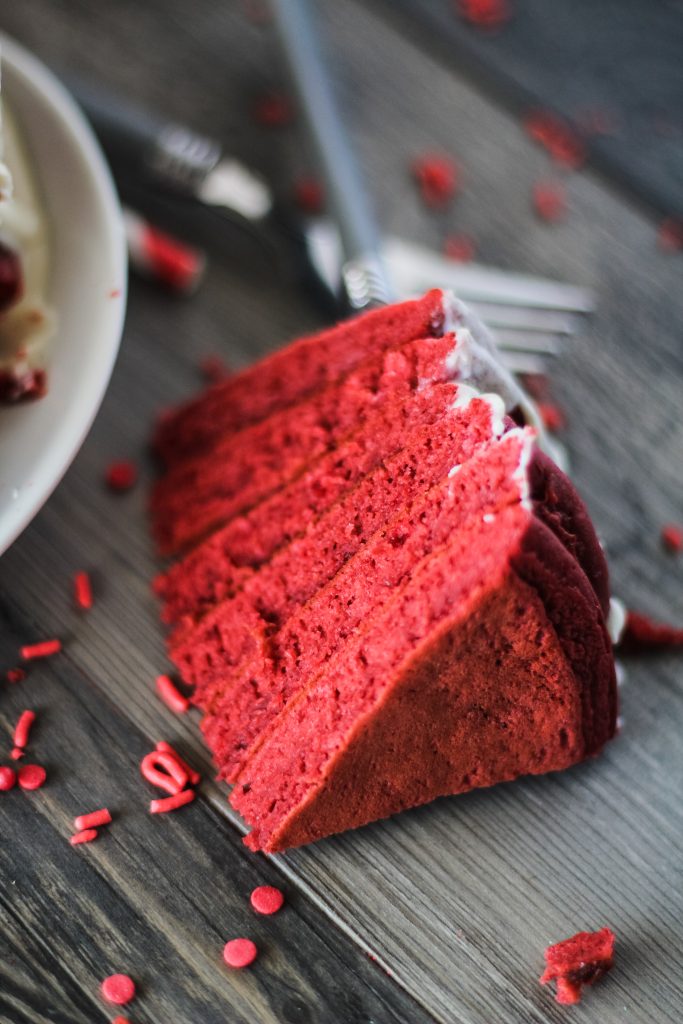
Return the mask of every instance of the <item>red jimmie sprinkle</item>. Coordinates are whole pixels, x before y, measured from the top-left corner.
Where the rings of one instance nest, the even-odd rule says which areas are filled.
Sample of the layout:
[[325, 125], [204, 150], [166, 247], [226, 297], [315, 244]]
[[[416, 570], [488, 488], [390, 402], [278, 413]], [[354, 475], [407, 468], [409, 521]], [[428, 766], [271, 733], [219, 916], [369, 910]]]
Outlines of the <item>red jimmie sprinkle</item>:
[[82, 570], [75, 573], [74, 578], [74, 596], [76, 604], [79, 608], [86, 610], [91, 609], [93, 602], [92, 588], [89, 574]]
[[50, 656], [57, 653], [63, 648], [60, 639], [51, 639], [29, 645], [25, 645], [20, 648], [20, 655], [25, 660], [31, 660]]
[[112, 1024], [130, 1024], [130, 1020], [121, 1016], [117, 1016], [112, 1022]]
[[20, 668], [15, 668], [13, 669], [9, 669], [6, 673], [6, 678], [8, 682], [14, 684], [23, 681], [26, 677], [26, 673], [24, 669]]
[[452, 234], [446, 240], [444, 246], [445, 255], [450, 259], [456, 262], [465, 263], [472, 261], [476, 252], [476, 246], [474, 241], [470, 236], [463, 234]]
[[547, 430], [552, 433], [562, 430], [566, 425], [566, 420], [562, 411], [557, 405], [547, 402], [543, 402], [538, 404], [538, 410], [542, 420]]
[[182, 695], [168, 675], [162, 674], [157, 677], [156, 682], [156, 689], [159, 696], [170, 709], [176, 713], [181, 714], [186, 713], [189, 707], [189, 702], [186, 697]]
[[539, 982], [544, 985], [553, 980], [556, 980], [556, 1001], [562, 1004], [574, 1004], [580, 1002], [582, 985], [593, 985], [613, 966], [615, 935], [609, 928], [604, 928], [597, 932], [581, 932], [546, 949], [544, 955], [547, 966]]
[[683, 628], [678, 628], [655, 622], [647, 616], [634, 611], [628, 611], [624, 630], [619, 645], [620, 650], [629, 653], [634, 653], [651, 651], [673, 647], [683, 646]]
[[303, 211], [307, 213], [314, 214], [321, 212], [324, 204], [324, 192], [320, 183], [315, 179], [311, 177], [303, 177], [294, 183], [293, 196], [295, 204]]
[[509, 20], [511, 13], [508, 0], [456, 0], [456, 8], [461, 17], [476, 27], [486, 29], [496, 29]]
[[555, 162], [570, 168], [577, 168], [585, 161], [585, 147], [583, 141], [571, 127], [553, 112], [540, 110], [529, 113], [525, 120], [525, 128], [529, 136], [545, 148]]
[[147, 223], [143, 229], [140, 241], [141, 259], [135, 267], [147, 273], [160, 283], [179, 293], [188, 294], [197, 288], [204, 274], [206, 267], [206, 256], [202, 251], [186, 244]]
[[46, 779], [46, 771], [42, 766], [33, 764], [28, 764], [21, 767], [18, 772], [18, 778], [19, 786], [23, 789], [29, 791], [35, 790], [42, 787]]
[[119, 460], [111, 462], [105, 472], [105, 480], [109, 488], [115, 491], [122, 492], [131, 489], [136, 483], [138, 476], [138, 471], [136, 466], [132, 461], [126, 460]]
[[674, 218], [665, 218], [659, 226], [658, 239], [659, 246], [662, 250], [671, 252], [683, 249], [683, 220], [679, 220]]
[[27, 746], [31, 728], [36, 717], [35, 713], [31, 710], [25, 710], [20, 716], [13, 734], [13, 741], [16, 747], [23, 748]]
[[102, 809], [82, 815], [77, 816], [74, 820], [74, 827], [79, 831], [87, 830], [108, 824], [112, 821], [112, 817], [108, 809], [102, 807]]
[[26, 754], [23, 748], [15, 746], [12, 750], [10, 755], [12, 759], [17, 760], [22, 758]]
[[246, 967], [253, 963], [259, 953], [255, 944], [252, 940], [244, 938], [236, 938], [226, 943], [223, 953], [224, 960], [228, 966], [239, 969]]
[[275, 913], [280, 910], [284, 903], [284, 895], [278, 888], [271, 886], [259, 886], [252, 891], [250, 898], [251, 904], [255, 911], [263, 915], [270, 915]]
[[6, 766], [0, 766], [0, 792], [10, 791], [15, 786], [17, 778], [16, 773], [13, 768]]
[[101, 984], [100, 990], [103, 998], [108, 1002], [117, 1005], [123, 1005], [128, 1003], [135, 997], [136, 991], [135, 983], [128, 975], [122, 974], [114, 974], [104, 979]]
[[294, 115], [294, 110], [291, 102], [285, 94], [270, 92], [258, 98], [252, 108], [252, 114], [255, 121], [259, 124], [266, 127], [280, 127], [290, 123]]
[[662, 528], [661, 535], [661, 539], [664, 546], [673, 553], [677, 553], [683, 550], [683, 527], [676, 524], [667, 524]]
[[156, 745], [156, 750], [167, 753], [172, 756], [188, 775], [189, 780], [193, 785], [197, 785], [201, 779], [201, 775], [184, 760], [171, 745], [164, 741], [159, 741]]
[[566, 191], [563, 185], [549, 182], [539, 182], [533, 185], [532, 198], [534, 208], [539, 217], [548, 222], [559, 222], [565, 218], [567, 208]]
[[444, 206], [451, 200], [459, 186], [460, 173], [456, 162], [451, 158], [441, 154], [429, 153], [416, 158], [412, 163], [412, 174], [419, 187], [421, 196], [426, 205], [435, 208]]
[[188, 776], [185, 770], [173, 756], [163, 751], [155, 751], [146, 755], [141, 762], [141, 773], [150, 783], [173, 795], [177, 794], [188, 784]]
[[170, 812], [179, 808], [193, 801], [195, 797], [195, 790], [188, 789], [167, 798], [152, 800], [150, 803], [150, 813], [154, 814]]
[[96, 828], [91, 828], [82, 830], [71, 836], [69, 841], [71, 845], [77, 845], [90, 842], [96, 839], [98, 835], [98, 832]]

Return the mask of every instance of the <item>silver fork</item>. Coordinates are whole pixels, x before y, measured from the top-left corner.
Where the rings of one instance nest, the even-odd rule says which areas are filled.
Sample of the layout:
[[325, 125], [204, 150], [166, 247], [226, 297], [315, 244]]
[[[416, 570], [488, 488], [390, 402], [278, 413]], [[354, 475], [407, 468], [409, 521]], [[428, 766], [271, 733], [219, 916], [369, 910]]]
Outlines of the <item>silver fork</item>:
[[591, 291], [561, 283], [472, 264], [457, 264], [428, 249], [396, 238], [381, 238], [323, 67], [307, 0], [271, 0], [275, 22], [290, 74], [317, 153], [335, 220], [312, 222], [305, 231], [309, 257], [319, 277], [350, 311], [360, 311], [401, 298], [412, 297], [436, 286], [452, 290], [465, 301], [493, 332], [503, 363], [515, 373], [542, 373], [547, 359], [560, 353], [563, 341], [576, 331], [580, 316], [593, 310]]

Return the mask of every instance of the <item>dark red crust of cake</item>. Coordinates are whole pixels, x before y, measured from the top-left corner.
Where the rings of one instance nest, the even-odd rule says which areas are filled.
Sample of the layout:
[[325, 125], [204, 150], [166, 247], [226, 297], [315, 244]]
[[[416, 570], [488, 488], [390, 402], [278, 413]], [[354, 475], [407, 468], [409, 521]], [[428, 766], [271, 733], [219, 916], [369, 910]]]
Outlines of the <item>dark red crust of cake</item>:
[[217, 384], [209, 391], [162, 418], [156, 430], [154, 448], [161, 458], [169, 465], [213, 445], [218, 438], [257, 422], [342, 376], [369, 356], [383, 351], [388, 347], [422, 337], [439, 335], [443, 329], [442, 292], [433, 290], [420, 299], [399, 304], [372, 312], [360, 321], [346, 321], [319, 334], [304, 338]]

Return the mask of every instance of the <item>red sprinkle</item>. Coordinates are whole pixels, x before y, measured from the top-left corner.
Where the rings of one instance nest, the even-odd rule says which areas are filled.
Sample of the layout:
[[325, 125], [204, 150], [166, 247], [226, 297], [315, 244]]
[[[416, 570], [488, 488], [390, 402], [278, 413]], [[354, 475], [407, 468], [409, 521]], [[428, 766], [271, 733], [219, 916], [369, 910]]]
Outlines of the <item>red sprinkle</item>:
[[511, 13], [508, 0], [457, 0], [457, 9], [461, 17], [475, 27], [487, 29], [496, 29], [509, 20]]
[[159, 741], [156, 745], [156, 750], [170, 754], [186, 772], [190, 781], [193, 785], [197, 785], [201, 780], [201, 775], [186, 762], [171, 745], [164, 741]]
[[539, 403], [538, 408], [541, 418], [547, 430], [552, 433], [562, 430], [566, 425], [566, 420], [563, 412], [559, 407], [551, 403]]
[[294, 112], [292, 104], [286, 95], [274, 92], [270, 92], [258, 98], [252, 107], [252, 114], [255, 121], [259, 124], [266, 127], [280, 127], [288, 124], [293, 120]]
[[459, 186], [460, 180], [459, 168], [454, 160], [448, 156], [437, 154], [425, 154], [412, 162], [412, 173], [419, 187], [422, 199], [427, 206], [434, 208], [443, 207], [451, 200]]
[[78, 571], [74, 576], [74, 594], [76, 605], [83, 610], [87, 610], [91, 608], [93, 603], [92, 588], [90, 578], [86, 571]]
[[112, 1022], [112, 1024], [130, 1024], [130, 1020], [121, 1016], [117, 1016]]
[[27, 746], [31, 727], [36, 717], [35, 713], [31, 710], [25, 710], [21, 715], [14, 730], [13, 741], [16, 747], [23, 748]]
[[220, 356], [214, 355], [210, 355], [203, 358], [199, 363], [200, 370], [207, 382], [212, 384], [220, 382], [230, 375], [231, 371]]
[[138, 471], [136, 466], [132, 461], [126, 460], [113, 461], [107, 468], [105, 474], [105, 480], [110, 489], [120, 492], [126, 491], [132, 488], [136, 483], [138, 476]]
[[271, 886], [259, 886], [252, 891], [250, 898], [251, 904], [255, 911], [263, 915], [270, 915], [275, 913], [280, 910], [284, 903], [284, 895], [278, 888]]
[[582, 165], [585, 160], [585, 147], [583, 142], [574, 130], [564, 121], [551, 111], [538, 110], [531, 113], [525, 118], [525, 128], [529, 136], [544, 147], [556, 163], [572, 168], [576, 168]]
[[667, 218], [660, 223], [658, 235], [658, 243], [660, 248], [665, 251], [677, 251], [683, 249], [683, 220], [679, 220], [674, 218]]
[[102, 807], [102, 809], [82, 815], [77, 816], [74, 820], [74, 826], [79, 831], [88, 830], [108, 824], [112, 821], [112, 817], [108, 809]]
[[26, 673], [24, 669], [20, 668], [15, 668], [13, 669], [9, 669], [6, 673], [6, 678], [9, 683], [18, 683], [22, 681], [26, 678]]
[[15, 786], [17, 778], [16, 773], [13, 768], [6, 766], [0, 766], [0, 792], [10, 791]]
[[12, 750], [10, 755], [12, 759], [17, 760], [21, 759], [25, 755], [25, 751], [21, 748], [15, 746]]
[[258, 951], [255, 944], [252, 940], [244, 938], [237, 938], [227, 942], [224, 948], [223, 955], [225, 961], [228, 966], [235, 968], [243, 968], [252, 964], [258, 955]]
[[30, 791], [35, 790], [42, 787], [46, 779], [46, 771], [42, 766], [33, 764], [28, 764], [21, 767], [18, 772], [18, 779], [19, 785], [22, 789]]
[[31, 660], [50, 656], [61, 651], [62, 647], [62, 642], [58, 639], [51, 639], [30, 645], [25, 645], [20, 648], [20, 655], [25, 660]]
[[88, 829], [82, 830], [71, 836], [69, 841], [71, 845], [77, 845], [90, 842], [96, 839], [98, 835], [98, 832], [96, 828], [90, 828]]
[[195, 790], [188, 789], [167, 798], [152, 800], [150, 803], [150, 812], [152, 814], [169, 812], [179, 808], [193, 801], [195, 797]]
[[162, 674], [157, 677], [156, 682], [156, 689], [159, 696], [170, 709], [178, 714], [182, 714], [188, 711], [189, 705], [188, 699], [183, 695], [179, 691], [168, 675]]
[[643, 652], [674, 647], [683, 646], [683, 629], [655, 622], [643, 614], [633, 611], [628, 611], [624, 631], [619, 644], [619, 649], [628, 653]]
[[299, 208], [306, 213], [315, 214], [320, 213], [324, 205], [324, 192], [320, 183], [315, 179], [311, 177], [302, 177], [294, 184], [293, 197], [294, 201]]
[[535, 212], [544, 220], [550, 222], [559, 222], [565, 218], [567, 208], [566, 191], [563, 185], [546, 182], [539, 182], [533, 185], [532, 199]]
[[470, 262], [474, 258], [476, 251], [476, 246], [474, 241], [470, 236], [462, 234], [453, 234], [446, 239], [444, 246], [444, 251], [447, 257], [457, 262], [464, 263]]
[[[188, 776], [186, 772], [173, 755], [161, 751], [155, 750], [144, 757], [141, 763], [141, 773], [150, 783], [173, 795], [178, 794], [188, 784]], [[159, 770], [159, 766], [164, 770]]]
[[123, 1005], [131, 1001], [135, 996], [136, 990], [134, 981], [128, 976], [124, 974], [114, 974], [104, 979], [101, 985], [101, 993], [103, 998], [108, 1002], [117, 1005]]
[[662, 528], [661, 535], [662, 542], [667, 549], [674, 553], [679, 553], [683, 548], [683, 527], [676, 524], [667, 524]]
[[557, 1002], [563, 1004], [574, 1004], [580, 1002], [582, 985], [593, 985], [613, 966], [615, 935], [609, 928], [604, 928], [597, 932], [580, 932], [570, 938], [548, 947], [544, 953], [546, 968], [539, 982], [544, 985], [553, 980], [557, 982], [556, 995]]

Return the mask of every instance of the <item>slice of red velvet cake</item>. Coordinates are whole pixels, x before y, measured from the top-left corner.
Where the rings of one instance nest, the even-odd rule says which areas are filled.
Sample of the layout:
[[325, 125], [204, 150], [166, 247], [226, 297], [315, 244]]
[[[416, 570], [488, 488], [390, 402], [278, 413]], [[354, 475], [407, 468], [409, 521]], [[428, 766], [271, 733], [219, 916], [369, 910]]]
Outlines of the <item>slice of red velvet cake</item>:
[[215, 388], [163, 421], [156, 444], [170, 467], [152, 496], [153, 527], [161, 548], [171, 553], [195, 547], [154, 582], [173, 628], [168, 650], [206, 713], [203, 728], [222, 775], [235, 783], [231, 800], [252, 828], [247, 845], [269, 852], [308, 842], [444, 795], [567, 766], [597, 752], [614, 733], [616, 710], [613, 658], [605, 623], [609, 600], [606, 564], [588, 516], [571, 483], [534, 443], [533, 430], [516, 428], [504, 410], [526, 409], [525, 398], [496, 360], [495, 348], [482, 326], [454, 299], [434, 291], [421, 300], [383, 310], [301, 341]]

